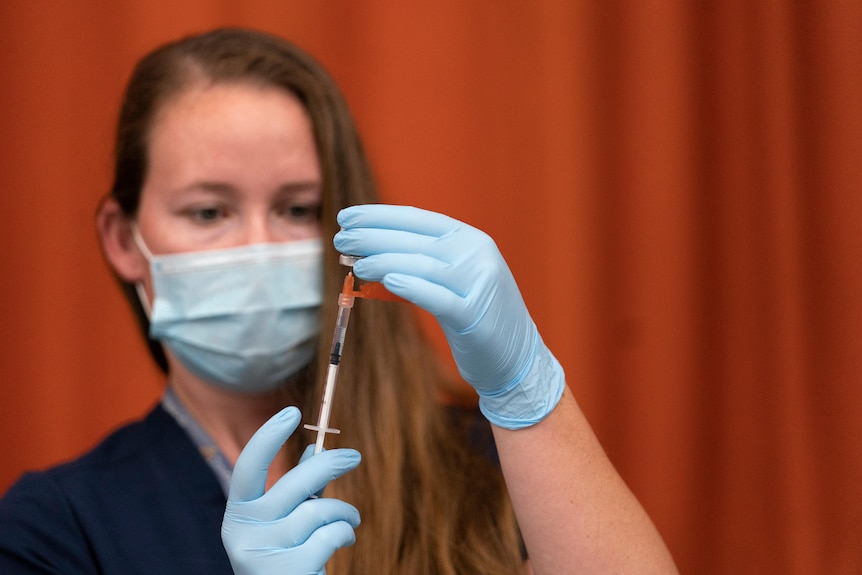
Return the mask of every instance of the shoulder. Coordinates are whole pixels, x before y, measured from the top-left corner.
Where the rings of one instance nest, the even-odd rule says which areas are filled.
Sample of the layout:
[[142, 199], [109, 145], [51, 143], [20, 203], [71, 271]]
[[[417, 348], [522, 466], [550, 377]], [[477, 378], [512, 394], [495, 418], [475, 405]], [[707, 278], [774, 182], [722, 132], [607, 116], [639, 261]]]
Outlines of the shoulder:
[[112, 434], [93, 450], [80, 458], [43, 471], [25, 473], [0, 500], [0, 568], [9, 567], [8, 571], [23, 572], [57, 569], [69, 573], [90, 572], [95, 568], [76, 508], [83, 501], [91, 501], [93, 492], [100, 490], [102, 483], [98, 478], [101, 470], [112, 467], [121, 468], [133, 460], [133, 454], [142, 448], [148, 427], [144, 420], [123, 427]]
[[83, 534], [78, 526], [68, 498], [51, 473], [27, 473], [15, 484], [0, 501], [0, 571], [20, 573], [49, 571], [56, 568], [59, 572], [78, 573], [91, 572], [94, 568]]
[[41, 492], [46, 494], [52, 490], [71, 491], [81, 488], [89, 490], [105, 483], [107, 478], [114, 478], [118, 475], [138, 473], [149, 457], [154, 457], [166, 439], [182, 437], [181, 431], [158, 405], [143, 419], [124, 425], [111, 433], [91, 450], [78, 458], [42, 471], [30, 472], [23, 475], [2, 500], [5, 505], [10, 497], [13, 499], [22, 492]]
[[43, 471], [27, 473], [0, 500], [0, 572], [43, 572], [35, 566], [42, 566], [46, 572], [81, 573], [111, 571], [105, 566], [113, 563], [115, 567], [135, 554], [146, 562], [146, 556], [164, 544], [170, 530], [162, 524], [171, 521], [170, 515], [195, 498], [208, 497], [213, 516], [220, 514], [223, 497], [216, 481], [182, 430], [160, 407], [156, 407], [147, 417], [116, 430], [90, 452], [77, 459]]

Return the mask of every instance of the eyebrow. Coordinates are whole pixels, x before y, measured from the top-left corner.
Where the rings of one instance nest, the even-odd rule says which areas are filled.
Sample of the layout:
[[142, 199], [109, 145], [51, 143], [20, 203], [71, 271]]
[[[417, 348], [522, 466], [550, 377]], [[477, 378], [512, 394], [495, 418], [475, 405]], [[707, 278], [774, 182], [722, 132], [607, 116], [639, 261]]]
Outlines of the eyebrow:
[[193, 191], [197, 190], [208, 191], [223, 193], [235, 193], [235, 187], [225, 183], [209, 181], [196, 181], [192, 183], [182, 187], [180, 191]]
[[[190, 191], [199, 190], [220, 193], [234, 194], [237, 193], [236, 187], [230, 184], [216, 181], [205, 181], [197, 181], [181, 188], [181, 191]], [[291, 182], [280, 185], [278, 188], [278, 193], [291, 193], [307, 191], [316, 191], [322, 189], [322, 181], [314, 180], [301, 180], [303, 181]]]

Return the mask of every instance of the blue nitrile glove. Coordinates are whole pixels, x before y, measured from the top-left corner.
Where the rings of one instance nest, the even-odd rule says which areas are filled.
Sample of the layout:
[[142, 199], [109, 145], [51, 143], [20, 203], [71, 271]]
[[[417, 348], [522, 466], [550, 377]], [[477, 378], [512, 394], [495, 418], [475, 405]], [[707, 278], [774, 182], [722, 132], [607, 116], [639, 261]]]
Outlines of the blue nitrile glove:
[[274, 416], [257, 431], [240, 454], [232, 475], [228, 500], [222, 526], [222, 540], [236, 575], [257, 575], [275, 573], [314, 575], [325, 573], [325, 564], [337, 549], [353, 544], [355, 540], [354, 530], [360, 523], [359, 513], [353, 506], [336, 499], [312, 498], [332, 480], [355, 468], [360, 463], [360, 453], [349, 449], [333, 449], [312, 457], [304, 456], [301, 462], [277, 481], [269, 490], [265, 491], [268, 466], [300, 422], [300, 411], [289, 406]]
[[365, 256], [353, 265], [355, 275], [364, 280], [381, 281], [387, 289], [433, 314], [440, 323], [462, 377], [478, 391], [481, 411], [493, 424], [511, 429], [518, 429], [540, 422], [557, 405], [565, 387], [564, 373], [560, 365], [544, 344], [529, 314], [512, 274], [492, 239], [480, 230], [444, 215], [406, 206], [380, 205], [360, 205], [344, 209], [337, 216], [342, 229], [334, 238], [335, 249], [345, 254]]

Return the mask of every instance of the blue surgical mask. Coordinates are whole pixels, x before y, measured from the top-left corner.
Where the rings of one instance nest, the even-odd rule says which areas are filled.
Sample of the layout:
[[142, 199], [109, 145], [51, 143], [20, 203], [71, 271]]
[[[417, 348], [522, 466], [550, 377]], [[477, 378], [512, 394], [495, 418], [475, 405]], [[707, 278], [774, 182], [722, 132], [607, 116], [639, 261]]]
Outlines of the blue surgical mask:
[[162, 255], [151, 255], [135, 227], [134, 238], [150, 263], [154, 292], [154, 301], [151, 310], [141, 284], [137, 285], [139, 295], [150, 320], [150, 337], [162, 342], [189, 371], [207, 382], [226, 389], [249, 392], [260, 392], [273, 390], [309, 363], [315, 352], [315, 341], [319, 331], [318, 311], [322, 300], [322, 245], [320, 239], [250, 245], [233, 248]]

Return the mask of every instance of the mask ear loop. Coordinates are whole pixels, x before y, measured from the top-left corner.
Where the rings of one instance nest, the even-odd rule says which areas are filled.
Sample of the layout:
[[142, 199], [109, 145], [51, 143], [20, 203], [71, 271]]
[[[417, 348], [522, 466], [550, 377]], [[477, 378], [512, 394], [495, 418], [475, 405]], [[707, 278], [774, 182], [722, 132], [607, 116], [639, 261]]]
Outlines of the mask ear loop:
[[[133, 239], [144, 257], [150, 263], [153, 258], [153, 254], [146, 245], [140, 233], [136, 222], [132, 221], [130, 225]], [[142, 281], [137, 281], [134, 286], [137, 294], [148, 319], [151, 318], [152, 310]]]

